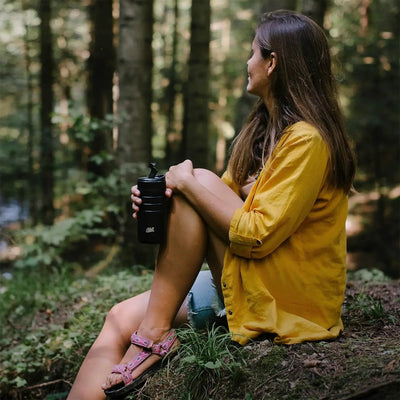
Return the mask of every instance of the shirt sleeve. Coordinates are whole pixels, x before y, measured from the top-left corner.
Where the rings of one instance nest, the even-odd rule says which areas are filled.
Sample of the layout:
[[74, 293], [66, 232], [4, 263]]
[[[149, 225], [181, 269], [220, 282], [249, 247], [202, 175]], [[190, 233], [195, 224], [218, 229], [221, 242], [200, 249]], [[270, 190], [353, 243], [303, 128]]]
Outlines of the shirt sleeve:
[[329, 156], [327, 146], [318, 132], [299, 134], [289, 132], [281, 140], [264, 169], [257, 183], [252, 189], [242, 208], [235, 211], [230, 224], [229, 238], [231, 251], [236, 255], [247, 258], [263, 258], [272, 252], [293, 234], [311, 211], [320, 191], [325, 179], [328, 166]]

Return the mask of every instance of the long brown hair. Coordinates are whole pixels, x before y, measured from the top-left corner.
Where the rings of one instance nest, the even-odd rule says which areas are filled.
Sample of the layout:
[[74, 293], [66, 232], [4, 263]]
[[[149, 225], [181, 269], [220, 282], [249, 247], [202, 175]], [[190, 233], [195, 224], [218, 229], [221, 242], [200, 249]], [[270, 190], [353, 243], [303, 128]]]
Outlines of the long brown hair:
[[277, 65], [271, 76], [271, 92], [274, 99], [274, 107], [268, 111], [261, 98], [256, 104], [245, 125], [233, 144], [232, 153], [228, 166], [228, 170], [237, 184], [241, 185], [262, 166], [271, 155], [285, 128], [299, 121], [305, 121], [317, 128], [327, 145], [330, 153], [330, 181], [333, 186], [343, 189], [346, 193], [350, 191], [355, 173], [355, 158], [345, 131], [343, 118], [337, 100], [337, 91], [331, 67], [331, 59], [327, 40], [323, 31], [316, 23], [306, 16], [289, 11], [277, 11], [264, 14], [254, 36], [264, 58], [268, 58], [273, 51], [277, 57]]

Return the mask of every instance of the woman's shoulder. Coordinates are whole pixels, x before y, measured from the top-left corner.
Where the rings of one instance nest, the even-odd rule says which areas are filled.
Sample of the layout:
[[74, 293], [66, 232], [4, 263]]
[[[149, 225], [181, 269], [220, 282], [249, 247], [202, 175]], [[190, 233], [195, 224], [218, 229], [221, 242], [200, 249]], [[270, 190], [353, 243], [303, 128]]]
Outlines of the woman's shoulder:
[[294, 138], [295, 137], [307, 138], [315, 140], [322, 140], [322, 135], [316, 127], [309, 123], [305, 121], [300, 121], [288, 126], [283, 132], [283, 136]]
[[314, 154], [320, 156], [325, 153], [328, 157], [329, 150], [321, 134], [317, 128], [308, 122], [303, 121], [299, 121], [287, 127], [276, 147], [276, 151], [279, 152], [285, 149], [288, 151], [298, 153], [311, 155]]
[[309, 123], [304, 121], [299, 121], [289, 126], [285, 129], [279, 142], [277, 148], [284, 146], [295, 144], [312, 145], [312, 146], [317, 145], [317, 146], [326, 147], [325, 142], [320, 132], [316, 127]]

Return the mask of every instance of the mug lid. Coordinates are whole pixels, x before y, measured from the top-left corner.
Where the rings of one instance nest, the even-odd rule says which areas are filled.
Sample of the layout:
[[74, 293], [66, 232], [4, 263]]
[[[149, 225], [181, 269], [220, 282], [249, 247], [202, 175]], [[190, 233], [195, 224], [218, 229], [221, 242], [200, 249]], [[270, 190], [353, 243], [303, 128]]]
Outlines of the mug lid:
[[165, 181], [165, 175], [156, 175], [156, 176], [152, 178], [148, 177], [140, 177], [138, 178], [138, 182], [145, 183], [150, 183], [161, 182]]

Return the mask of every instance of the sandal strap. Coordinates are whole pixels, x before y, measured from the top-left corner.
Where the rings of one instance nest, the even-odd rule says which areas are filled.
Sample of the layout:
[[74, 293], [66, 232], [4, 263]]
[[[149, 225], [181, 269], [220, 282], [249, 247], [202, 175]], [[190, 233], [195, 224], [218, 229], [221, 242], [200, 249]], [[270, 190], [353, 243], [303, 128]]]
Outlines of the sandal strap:
[[130, 340], [133, 345], [136, 345], [145, 349], [146, 349], [150, 350], [153, 345], [153, 341], [144, 337], [138, 335], [136, 330], [131, 336]]
[[168, 354], [173, 344], [177, 339], [176, 331], [172, 328], [162, 342], [155, 344], [150, 340], [146, 338], [139, 336], [136, 332], [131, 335], [131, 343], [138, 346], [144, 349], [138, 354], [129, 362], [126, 364], [121, 364], [115, 365], [112, 369], [112, 373], [114, 373], [122, 375], [123, 381], [126, 386], [133, 381], [132, 372], [143, 362], [152, 354], [155, 354], [164, 357]]
[[129, 380], [130, 376], [127, 370], [127, 365], [125, 364], [118, 364], [113, 367], [111, 372], [115, 374], [119, 374], [122, 375], [123, 381], [125, 385], [128, 380]]
[[153, 345], [151, 348], [152, 353], [164, 357], [168, 354], [174, 342], [176, 341], [177, 337], [176, 333], [174, 329], [171, 329], [166, 336], [163, 341]]
[[126, 385], [132, 382], [133, 378], [132, 377], [132, 372], [143, 362], [151, 355], [151, 352], [144, 350], [138, 354], [129, 362], [126, 364], [119, 364], [114, 366], [112, 370], [112, 373], [116, 373], [122, 375], [123, 381], [125, 385]]

